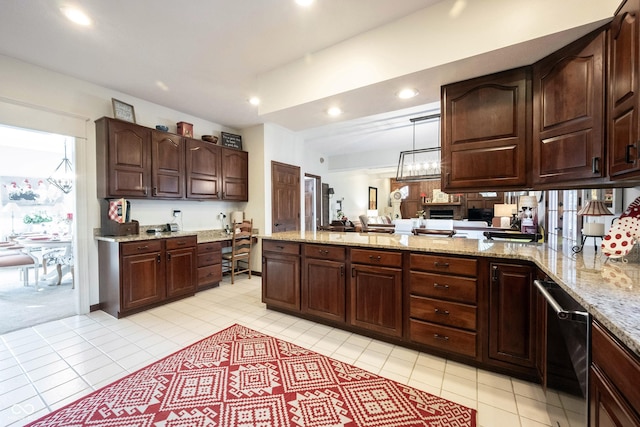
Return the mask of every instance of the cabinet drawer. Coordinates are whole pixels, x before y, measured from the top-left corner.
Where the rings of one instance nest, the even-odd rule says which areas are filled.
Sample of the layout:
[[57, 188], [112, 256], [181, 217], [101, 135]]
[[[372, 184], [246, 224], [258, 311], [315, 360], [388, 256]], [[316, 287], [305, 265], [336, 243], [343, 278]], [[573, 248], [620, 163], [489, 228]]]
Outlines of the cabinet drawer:
[[476, 327], [476, 307], [468, 305], [411, 295], [410, 300], [410, 317], [426, 321], [475, 331]]
[[166, 241], [166, 248], [167, 250], [184, 248], [189, 247], [195, 247], [197, 243], [197, 239], [196, 236], [188, 236], [186, 237], [168, 238]]
[[300, 255], [300, 244], [287, 242], [267, 240], [263, 240], [263, 252], [272, 252], [289, 254], [296, 255]]
[[353, 249], [351, 252], [351, 262], [356, 263], [370, 265], [376, 265], [394, 267], [402, 267], [402, 253], [396, 252], [377, 251], [357, 249]]
[[412, 341], [420, 343], [446, 351], [473, 357], [477, 357], [476, 340], [476, 333], [461, 330], [425, 322], [413, 319], [410, 319], [409, 330], [409, 336]]
[[592, 339], [591, 343], [592, 355], [592, 363], [598, 366], [603, 373], [607, 376], [634, 409], [640, 414], [640, 389], [637, 383], [637, 378], [640, 378], [640, 360], [633, 354], [614, 339], [607, 330], [602, 327], [599, 323], [593, 321], [592, 328]]
[[142, 241], [121, 243], [121, 255], [124, 256], [142, 253], [158, 252], [163, 250], [163, 246], [164, 240], [144, 240]]
[[202, 253], [198, 252], [197, 259], [197, 267], [201, 267], [208, 266], [221, 263], [221, 251], [206, 253]]
[[477, 280], [475, 279], [439, 274], [412, 271], [410, 274], [410, 293], [419, 295], [475, 304], [477, 301]]
[[197, 268], [197, 276], [198, 286], [201, 286], [213, 283], [218, 282], [222, 279], [222, 268], [221, 264], [217, 264], [209, 266]]
[[221, 251], [221, 243], [219, 242], [208, 242], [206, 243], [199, 243], [197, 246], [198, 250], [198, 254], [212, 252]]
[[471, 259], [434, 255], [430, 255], [416, 254], [412, 253], [410, 257], [410, 266], [411, 270], [417, 270], [450, 274], [454, 274], [475, 277], [477, 276], [477, 262], [475, 259]]
[[305, 257], [312, 258], [325, 259], [339, 261], [345, 261], [346, 248], [338, 246], [306, 244], [303, 249]]

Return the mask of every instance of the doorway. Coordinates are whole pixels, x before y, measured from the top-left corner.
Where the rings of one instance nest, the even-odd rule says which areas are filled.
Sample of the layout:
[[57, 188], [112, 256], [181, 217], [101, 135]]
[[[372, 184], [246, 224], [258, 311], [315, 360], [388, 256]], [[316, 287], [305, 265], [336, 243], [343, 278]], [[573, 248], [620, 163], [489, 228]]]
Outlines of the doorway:
[[310, 231], [317, 230], [322, 225], [321, 214], [322, 200], [321, 187], [321, 177], [316, 175], [309, 174], [305, 174], [304, 181], [304, 206], [305, 230]]
[[[0, 269], [0, 309], [3, 313], [3, 319], [0, 325], [0, 334], [77, 314], [78, 296], [73, 273], [73, 233], [76, 203], [75, 199], [74, 156], [75, 138], [25, 129], [0, 125], [0, 148], [3, 153], [0, 163], [0, 240], [7, 249], [0, 251], [0, 257], [15, 254], [25, 254], [36, 260], [37, 267], [24, 268], [10, 266]], [[35, 268], [38, 268], [38, 281], [35, 280]]]

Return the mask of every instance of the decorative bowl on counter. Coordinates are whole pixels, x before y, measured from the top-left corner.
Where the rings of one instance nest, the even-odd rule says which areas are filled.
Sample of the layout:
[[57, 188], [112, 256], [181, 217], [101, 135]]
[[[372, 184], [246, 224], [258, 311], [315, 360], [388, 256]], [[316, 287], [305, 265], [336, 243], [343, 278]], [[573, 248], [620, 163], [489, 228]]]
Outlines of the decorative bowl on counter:
[[156, 125], [156, 129], [161, 131], [166, 132], [169, 130], [168, 126], [162, 125]]

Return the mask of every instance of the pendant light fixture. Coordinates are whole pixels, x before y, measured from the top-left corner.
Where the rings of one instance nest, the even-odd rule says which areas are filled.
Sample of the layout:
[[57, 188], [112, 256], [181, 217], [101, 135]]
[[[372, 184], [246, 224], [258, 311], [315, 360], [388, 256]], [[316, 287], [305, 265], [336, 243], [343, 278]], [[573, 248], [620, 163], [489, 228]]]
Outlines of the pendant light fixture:
[[403, 182], [413, 181], [434, 180], [441, 178], [441, 148], [439, 142], [437, 147], [418, 149], [415, 148], [415, 130], [416, 122], [436, 119], [440, 119], [440, 114], [435, 114], [409, 119], [413, 124], [413, 149], [409, 151], [402, 151], [400, 154], [397, 171], [396, 181]]
[[67, 157], [67, 152], [66, 141], [65, 139], [64, 146], [64, 156], [62, 160], [58, 166], [55, 170], [49, 177], [47, 180], [48, 182], [56, 187], [66, 194], [70, 193], [72, 189], [74, 177], [73, 169], [71, 163]]

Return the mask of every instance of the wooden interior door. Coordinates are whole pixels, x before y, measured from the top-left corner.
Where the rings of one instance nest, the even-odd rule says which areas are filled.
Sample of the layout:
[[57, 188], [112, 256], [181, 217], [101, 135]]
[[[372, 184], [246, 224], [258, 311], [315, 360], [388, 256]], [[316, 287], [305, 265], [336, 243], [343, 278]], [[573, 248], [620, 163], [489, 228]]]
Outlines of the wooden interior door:
[[272, 161], [271, 169], [272, 189], [272, 232], [292, 231], [300, 230], [300, 167]]

